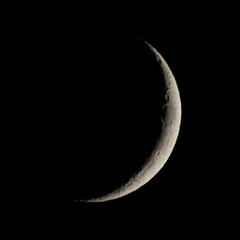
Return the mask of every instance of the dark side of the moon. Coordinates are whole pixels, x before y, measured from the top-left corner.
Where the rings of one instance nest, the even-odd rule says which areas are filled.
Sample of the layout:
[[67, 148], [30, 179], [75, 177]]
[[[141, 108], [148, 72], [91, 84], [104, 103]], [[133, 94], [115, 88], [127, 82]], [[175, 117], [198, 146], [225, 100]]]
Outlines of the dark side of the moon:
[[69, 80], [66, 86], [64, 95], [66, 99], [64, 106], [67, 141], [66, 150], [71, 166], [70, 173], [72, 185], [72, 198], [76, 200], [85, 199], [98, 196], [109, 192], [128, 181], [133, 174], [143, 165], [150, 155], [163, 127], [165, 97], [166, 91], [161, 70], [155, 56], [141, 39], [136, 37], [126, 39], [116, 36], [111, 39], [92, 42], [88, 40], [81, 40], [81, 44], [77, 44], [77, 40], [69, 48], [71, 59], [69, 59]]

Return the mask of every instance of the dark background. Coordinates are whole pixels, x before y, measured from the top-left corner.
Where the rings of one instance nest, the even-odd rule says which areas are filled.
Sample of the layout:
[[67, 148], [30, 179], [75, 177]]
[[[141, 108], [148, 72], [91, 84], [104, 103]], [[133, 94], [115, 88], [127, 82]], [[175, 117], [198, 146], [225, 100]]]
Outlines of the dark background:
[[[26, 17], [25, 22], [14, 22], [17, 30], [12, 40], [12, 47], [18, 57], [13, 59], [24, 64], [16, 72], [23, 80], [16, 84], [17, 91], [20, 84], [28, 94], [22, 94], [28, 107], [26, 111], [29, 116], [25, 121], [30, 129], [28, 150], [26, 165], [27, 172], [24, 186], [31, 185], [27, 192], [32, 196], [23, 200], [32, 207], [34, 217], [39, 216], [36, 212], [44, 212], [43, 221], [49, 222], [49, 229], [56, 225], [56, 233], [65, 231], [79, 238], [86, 234], [100, 238], [112, 234], [135, 237], [145, 233], [158, 237], [162, 234], [203, 235], [210, 231], [214, 233], [227, 227], [230, 216], [236, 214], [236, 178], [237, 174], [233, 174], [233, 161], [237, 161], [232, 152], [238, 145], [228, 134], [231, 130], [227, 126], [233, 125], [238, 108], [232, 102], [238, 102], [238, 95], [233, 92], [237, 90], [236, 75], [232, 71], [237, 64], [233, 56], [237, 55], [234, 45], [237, 41], [235, 14], [223, 6], [173, 6], [152, 6], [140, 13], [136, 9], [129, 11], [130, 19], [123, 11], [115, 18], [115, 11], [108, 11], [108, 16], [94, 8], [98, 14], [91, 12], [83, 14], [84, 10], [71, 8], [63, 11], [51, 10], [49, 14], [40, 14], [36, 21], [32, 21], [33, 17]], [[73, 198], [91, 197], [110, 189], [128, 178], [147, 157], [161, 129], [161, 107], [163, 99], [161, 75], [154, 57], [138, 38], [146, 40], [158, 50], [167, 62], [175, 77], [179, 88], [182, 105], [182, 120], [178, 140], [168, 161], [157, 175], [149, 182], [137, 191], [117, 200], [96, 204], [88, 204], [73, 202]]]
[[[201, 224], [206, 228], [211, 228], [214, 221], [218, 221], [229, 209], [218, 205], [223, 196], [229, 192], [223, 179], [225, 174], [220, 172], [226, 161], [223, 154], [219, 154], [224, 133], [222, 122], [223, 113], [226, 103], [221, 92], [226, 87], [224, 74], [221, 69], [223, 54], [217, 43], [226, 29], [220, 19], [216, 20], [209, 15], [201, 14], [196, 17], [194, 11], [184, 20], [180, 17], [169, 22], [165, 19], [157, 20], [154, 25], [150, 23], [145, 25], [140, 24], [129, 31], [105, 28], [98, 29], [99, 33], [87, 35], [83, 40], [77, 32], [73, 45], [83, 41], [76, 49], [84, 55], [78, 55], [73, 58], [78, 60], [74, 66], [78, 73], [73, 72], [76, 82], [74, 82], [74, 96], [79, 97], [79, 84], [91, 84], [87, 87], [90, 94], [86, 97], [84, 88], [84, 94], [80, 96], [82, 104], [90, 111], [88, 103], [97, 97], [94, 113], [89, 113], [91, 117], [76, 131], [84, 131], [74, 139], [78, 139], [73, 146], [73, 158], [80, 163], [74, 166], [73, 196], [85, 195], [97, 194], [109, 186], [113, 187], [118, 180], [127, 179], [138, 163], [143, 161], [159, 130], [160, 125], [158, 102], [158, 86], [157, 79], [161, 75], [157, 68], [154, 56], [134, 46], [138, 44], [138, 37], [141, 37], [153, 45], [164, 57], [174, 74], [179, 88], [182, 104], [182, 120], [180, 132], [176, 145], [169, 159], [161, 171], [148, 183], [137, 191], [123, 198], [110, 202], [94, 204], [71, 203], [74, 223], [83, 222], [83, 226], [87, 226], [101, 222], [101, 226], [123, 225], [130, 226], [136, 224], [142, 227], [146, 224], [156, 229], [171, 229], [170, 224], [183, 230], [186, 226], [201, 232]], [[102, 98], [102, 88], [114, 89], [107, 99]], [[76, 118], [85, 118], [85, 110], [80, 110], [74, 103], [74, 107], [78, 112]], [[125, 111], [132, 116], [130, 122], [125, 116]], [[117, 125], [119, 121], [129, 126], [124, 127]], [[125, 106], [119, 113], [116, 107]], [[110, 118], [106, 120], [104, 115], [110, 113]], [[106, 104], [113, 108], [100, 108]], [[71, 125], [72, 135], [76, 129]], [[82, 64], [79, 56], [83, 56], [84, 60]], [[114, 119], [110, 119], [113, 110]]]
[[[228, 107], [227, 92], [230, 87], [227, 82], [231, 81], [229, 71], [225, 72], [228, 65], [226, 59], [231, 51], [229, 45], [229, 39], [233, 39], [231, 28], [221, 13], [205, 9], [201, 11], [185, 12], [172, 19], [162, 10], [157, 19], [153, 22], [146, 22], [140, 18], [137, 24], [127, 31], [115, 29], [100, 29], [98, 34], [89, 35], [92, 49], [88, 50], [89, 38], [83, 39], [88, 43], [83, 45], [87, 50], [85, 54], [90, 58], [89, 62], [79, 65], [79, 70], [88, 71], [94, 81], [101, 81], [107, 72], [106, 88], [114, 88], [113, 97], [122, 97], [121, 91], [125, 91], [126, 101], [132, 103], [126, 108], [132, 115], [131, 135], [123, 129], [112, 128], [104, 152], [96, 142], [101, 141], [95, 134], [95, 127], [90, 136], [87, 158], [80, 157], [79, 170], [89, 161], [90, 165], [89, 169], [96, 167], [79, 182], [81, 189], [98, 191], [105, 183], [111, 185], [119, 175], [128, 174], [135, 166], [135, 162], [141, 162], [147, 153], [143, 151], [153, 144], [155, 135], [159, 130], [159, 115], [160, 111], [156, 102], [158, 97], [157, 84], [156, 80], [160, 75], [154, 57], [142, 51], [135, 51], [134, 47], [140, 36], [153, 45], [163, 56], [169, 65], [176, 78], [180, 93], [182, 104], [182, 120], [179, 137], [170, 158], [160, 172], [148, 183], [137, 191], [123, 198], [106, 203], [92, 204], [71, 203], [74, 223], [82, 222], [84, 227], [101, 222], [101, 226], [120, 226], [130, 228], [135, 224], [141, 227], [147, 226], [154, 229], [166, 229], [169, 233], [172, 225], [180, 232], [188, 228], [201, 234], [208, 229], [214, 230], [214, 226], [226, 223], [225, 217], [232, 212], [230, 203], [234, 195], [232, 191], [233, 185], [229, 184], [234, 182], [233, 177], [229, 177], [229, 155], [221, 149], [226, 147], [226, 130], [224, 126], [225, 118], [229, 115], [225, 111]], [[102, 163], [109, 149], [110, 160], [102, 172]], [[87, 74], [82, 76], [74, 75], [85, 82]], [[73, 186], [78, 190], [78, 182], [74, 181]], [[102, 63], [105, 67], [105, 59], [109, 67], [102, 69]], [[120, 87], [120, 96], [114, 91]], [[228, 40], [227, 47], [224, 43], [227, 35]], [[124, 118], [125, 113], [119, 112], [120, 116]], [[111, 126], [112, 121], [103, 123]], [[116, 140], [117, 133], [122, 137]], [[103, 86], [96, 84], [98, 90]], [[85, 143], [79, 145], [80, 150]], [[101, 129], [99, 135], [104, 134]]]

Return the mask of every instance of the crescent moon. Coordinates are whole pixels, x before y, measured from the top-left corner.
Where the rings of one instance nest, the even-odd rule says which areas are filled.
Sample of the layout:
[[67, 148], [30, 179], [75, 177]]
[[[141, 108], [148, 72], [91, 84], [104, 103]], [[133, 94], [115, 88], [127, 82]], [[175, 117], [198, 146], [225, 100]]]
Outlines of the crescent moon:
[[165, 61], [158, 51], [151, 45], [145, 41], [145, 43], [153, 53], [156, 57], [164, 77], [165, 86], [166, 88], [165, 99], [166, 101], [164, 106], [165, 110], [165, 115], [163, 120], [163, 128], [160, 136], [149, 158], [143, 165], [138, 172], [133, 175], [127, 182], [111, 192], [105, 195], [96, 198], [90, 199], [80, 200], [80, 202], [103, 202], [120, 198], [131, 193], [135, 191], [144, 185], [156, 175], [164, 165], [168, 159], [176, 143], [179, 132], [181, 120], [181, 104], [179, 92], [177, 84], [173, 75], [170, 69]]

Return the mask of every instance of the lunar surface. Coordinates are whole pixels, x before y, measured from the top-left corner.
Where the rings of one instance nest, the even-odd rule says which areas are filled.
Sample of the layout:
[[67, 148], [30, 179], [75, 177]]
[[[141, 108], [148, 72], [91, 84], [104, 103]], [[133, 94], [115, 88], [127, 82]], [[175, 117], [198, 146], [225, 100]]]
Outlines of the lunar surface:
[[156, 49], [152, 47], [149, 43], [145, 42], [146, 45], [155, 56], [158, 62], [164, 77], [164, 83], [166, 91], [165, 94], [165, 104], [164, 106], [165, 114], [162, 118], [163, 128], [162, 126], [162, 131], [155, 145], [150, 156], [146, 161], [134, 175], [126, 182], [111, 192], [107, 194], [95, 198], [89, 199], [85, 199], [79, 201], [81, 202], [103, 202], [120, 198], [135, 191], [145, 184], [155, 176], [160, 170], [164, 165], [168, 159], [173, 149], [177, 139], [179, 133], [181, 118], [181, 104], [179, 92], [175, 79], [171, 71], [162, 56], [158, 53]]

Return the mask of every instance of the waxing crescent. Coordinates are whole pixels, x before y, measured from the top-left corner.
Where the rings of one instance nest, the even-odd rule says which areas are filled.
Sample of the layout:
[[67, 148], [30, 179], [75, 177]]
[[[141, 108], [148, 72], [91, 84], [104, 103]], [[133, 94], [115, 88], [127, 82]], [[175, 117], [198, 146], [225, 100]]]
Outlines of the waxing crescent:
[[165, 61], [158, 51], [151, 45], [146, 42], [145, 43], [153, 53], [156, 57], [164, 77], [165, 86], [166, 92], [165, 99], [166, 101], [164, 106], [165, 110], [165, 115], [163, 120], [163, 126], [162, 131], [156, 143], [150, 156], [146, 161], [134, 175], [125, 183], [111, 192], [102, 196], [90, 199], [80, 200], [80, 202], [103, 202], [120, 198], [131, 193], [135, 191], [144, 185], [156, 175], [164, 165], [168, 159], [176, 143], [179, 132], [181, 120], [181, 104], [179, 92], [177, 84], [173, 75], [170, 69]]

